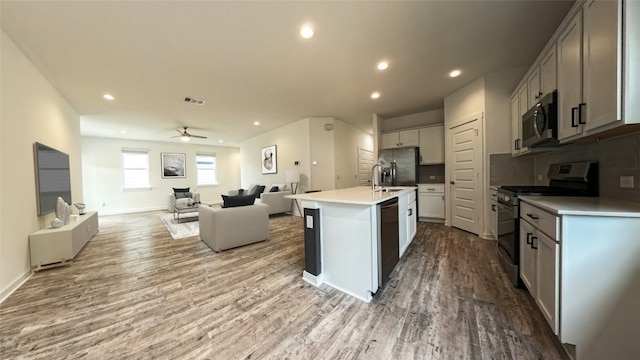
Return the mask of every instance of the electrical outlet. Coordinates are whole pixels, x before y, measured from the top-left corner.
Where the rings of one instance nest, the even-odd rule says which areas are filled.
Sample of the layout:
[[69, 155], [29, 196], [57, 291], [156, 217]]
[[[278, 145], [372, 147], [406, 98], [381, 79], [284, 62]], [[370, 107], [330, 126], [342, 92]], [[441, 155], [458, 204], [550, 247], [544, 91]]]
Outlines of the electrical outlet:
[[620, 187], [623, 188], [634, 188], [634, 176], [620, 176]]
[[105, 207], [106, 205], [104, 201], [102, 204], [102, 207]]
[[340, 176], [338, 173], [336, 176], [336, 180], [340, 180]]
[[543, 178], [542, 174], [538, 174], [537, 176], [537, 180], [540, 181], [544, 180], [543, 179]]
[[429, 177], [430, 180], [434, 180], [435, 178], [435, 176], [431, 175]]

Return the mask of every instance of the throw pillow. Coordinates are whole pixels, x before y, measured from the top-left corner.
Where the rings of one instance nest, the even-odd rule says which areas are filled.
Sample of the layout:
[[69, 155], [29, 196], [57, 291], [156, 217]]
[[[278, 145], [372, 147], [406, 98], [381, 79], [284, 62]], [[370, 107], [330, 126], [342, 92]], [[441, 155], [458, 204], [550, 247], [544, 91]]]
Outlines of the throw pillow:
[[277, 186], [272, 186], [270, 190], [268, 191], [271, 192], [279, 192], [279, 187]]
[[186, 188], [173, 188], [174, 192], [174, 193], [183, 192], [189, 192], [190, 190], [190, 188], [188, 187]]
[[222, 208], [236, 207], [243, 206], [253, 205], [255, 201], [255, 196], [253, 195], [237, 196], [233, 196], [221, 195], [223, 202]]
[[253, 193], [249, 195], [254, 195], [258, 198], [260, 198], [260, 193], [261, 195], [264, 191], [266, 187], [267, 186], [262, 185], [258, 185], [254, 193]]
[[192, 198], [193, 196], [194, 195], [190, 192], [178, 192], [174, 193], [176, 199], [188, 198]]
[[247, 194], [254, 194], [258, 187], [258, 185], [253, 185], [253, 186], [249, 188]]

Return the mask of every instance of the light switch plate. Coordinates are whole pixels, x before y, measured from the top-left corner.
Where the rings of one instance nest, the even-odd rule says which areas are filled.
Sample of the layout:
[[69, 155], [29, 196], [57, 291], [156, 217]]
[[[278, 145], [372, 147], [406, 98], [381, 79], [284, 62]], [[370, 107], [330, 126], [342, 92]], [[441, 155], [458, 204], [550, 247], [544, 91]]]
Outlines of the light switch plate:
[[620, 176], [620, 187], [623, 188], [634, 188], [634, 176]]

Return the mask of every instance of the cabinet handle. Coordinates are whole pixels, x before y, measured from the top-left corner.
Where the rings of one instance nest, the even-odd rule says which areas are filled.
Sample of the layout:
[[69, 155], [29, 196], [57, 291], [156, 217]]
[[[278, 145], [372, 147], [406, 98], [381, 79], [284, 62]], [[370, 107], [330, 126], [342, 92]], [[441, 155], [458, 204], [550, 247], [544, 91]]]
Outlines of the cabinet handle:
[[526, 243], [530, 245], [532, 244], [532, 240], [531, 238], [533, 234], [531, 233], [527, 233], [526, 238]]
[[456, 183], [454, 181], [450, 181], [450, 184], [454, 185]]
[[435, 188], [427, 188], [427, 191], [435, 191]]
[[586, 124], [586, 118], [583, 122], [583, 117], [586, 117], [586, 103], [580, 103], [578, 107], [578, 124]]
[[520, 139], [517, 139], [516, 142], [516, 146], [515, 150], [519, 150], [521, 149], [520, 144]]
[[412, 215], [412, 211], [414, 210], [410, 208], [409, 210], [408, 208], [408, 216], [411, 217]]
[[496, 210], [496, 205], [494, 204], [491, 205], [491, 210], [495, 212]]
[[537, 244], [536, 246], [537, 238], [538, 237], [532, 236], [531, 239], [531, 248], [534, 249], [538, 249]]
[[532, 214], [525, 214], [532, 219], [537, 220], [540, 218]]
[[578, 111], [578, 107], [572, 107], [571, 110], [571, 126], [574, 127], [578, 127], [578, 125], [576, 122], [576, 111]]

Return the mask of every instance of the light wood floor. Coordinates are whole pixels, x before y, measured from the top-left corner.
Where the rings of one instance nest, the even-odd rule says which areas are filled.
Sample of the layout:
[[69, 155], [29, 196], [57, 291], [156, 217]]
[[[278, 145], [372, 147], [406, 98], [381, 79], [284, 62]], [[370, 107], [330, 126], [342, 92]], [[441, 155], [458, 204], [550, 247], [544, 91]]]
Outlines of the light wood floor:
[[564, 359], [563, 353], [531, 298], [522, 290], [513, 288], [499, 266], [494, 243], [444, 225], [419, 223], [417, 236], [396, 268], [388, 285], [368, 304], [325, 286], [316, 288], [302, 281], [303, 259], [303, 231], [301, 218], [275, 217], [270, 220], [271, 240], [216, 254], [197, 238], [172, 240], [159, 219], [159, 212], [123, 216], [100, 216], [100, 231], [79, 254], [72, 266], [38, 272], [0, 306], [0, 359], [7, 359], [432, 359]]

